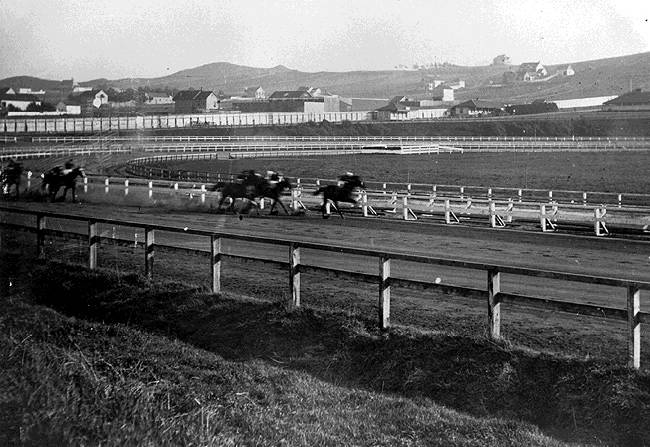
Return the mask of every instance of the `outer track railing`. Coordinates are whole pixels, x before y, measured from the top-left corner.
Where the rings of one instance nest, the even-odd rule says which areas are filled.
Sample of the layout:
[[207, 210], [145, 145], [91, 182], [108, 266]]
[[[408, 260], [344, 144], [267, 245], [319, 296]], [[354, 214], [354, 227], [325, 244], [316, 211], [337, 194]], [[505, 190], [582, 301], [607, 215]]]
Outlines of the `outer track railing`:
[[[364, 249], [346, 246], [307, 242], [284, 238], [274, 238], [246, 235], [229, 232], [218, 232], [161, 225], [154, 225], [141, 222], [1, 207], [3, 213], [30, 215], [35, 218], [35, 225], [1, 223], [5, 226], [25, 228], [36, 233], [37, 253], [42, 256], [44, 237], [48, 232], [46, 224], [48, 218], [63, 219], [87, 222], [88, 264], [91, 269], [97, 268], [98, 248], [101, 241], [97, 225], [104, 224], [143, 229], [145, 234], [143, 259], [146, 277], [153, 278], [155, 251], [155, 231], [203, 236], [209, 241], [211, 283], [213, 293], [221, 292], [222, 239], [230, 239], [281, 246], [288, 248], [287, 261], [279, 263], [288, 267], [292, 306], [301, 306], [301, 272], [313, 269], [336, 273], [343, 273], [374, 282], [378, 285], [378, 296], [377, 309], [379, 326], [384, 329], [390, 328], [391, 285], [402, 285], [429, 288], [441, 287], [442, 285], [421, 281], [391, 276], [391, 261], [394, 260], [486, 271], [486, 290], [463, 289], [483, 296], [487, 305], [487, 326], [490, 337], [500, 339], [501, 303], [512, 303], [529, 307], [566, 312], [627, 322], [627, 342], [628, 366], [639, 369], [641, 343], [640, 324], [650, 322], [650, 313], [640, 311], [640, 290], [650, 290], [650, 282], [537, 269], [516, 267], [507, 265], [472, 262], [392, 251]], [[627, 293], [627, 309], [613, 308], [503, 292], [501, 288], [501, 274], [508, 274], [625, 288]], [[376, 274], [350, 272], [342, 269], [302, 265], [300, 256], [303, 249], [317, 250], [324, 252], [375, 257], [378, 261]], [[241, 258], [256, 259], [251, 257], [237, 256]]]

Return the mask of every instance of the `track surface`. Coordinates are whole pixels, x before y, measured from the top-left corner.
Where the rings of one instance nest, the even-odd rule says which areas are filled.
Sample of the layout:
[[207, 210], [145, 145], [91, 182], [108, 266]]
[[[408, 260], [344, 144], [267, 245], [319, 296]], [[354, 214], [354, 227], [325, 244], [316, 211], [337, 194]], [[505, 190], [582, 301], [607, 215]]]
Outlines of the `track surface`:
[[[485, 263], [491, 263], [645, 281], [650, 280], [650, 243], [541, 233], [525, 233], [511, 230], [423, 224], [416, 222], [393, 222], [350, 218], [343, 220], [334, 216], [326, 221], [313, 211], [306, 216], [253, 216], [238, 220], [235, 216], [203, 212], [163, 209], [152, 206], [124, 206], [128, 201], [115, 199], [110, 203], [97, 203], [99, 195], [81, 193], [82, 203], [4, 202], [3, 204], [31, 210], [47, 210], [78, 215], [102, 217], [208, 230], [232, 231], [237, 233], [358, 247], [390, 250]], [[502, 282], [502, 291], [624, 308], [625, 294], [624, 289], [578, 283], [504, 275]], [[392, 272], [395, 276], [429, 281], [485, 289], [485, 272], [394, 262]], [[378, 259], [330, 253], [305, 251], [302, 256], [303, 264], [343, 268], [349, 270], [376, 274]], [[237, 243], [230, 241], [224, 247], [226, 252], [282, 261], [289, 259], [285, 249], [267, 245]], [[195, 237], [186, 237], [158, 232], [155, 243], [208, 250], [208, 241]], [[86, 227], [78, 223], [52, 220], [47, 223], [49, 228], [85, 233]], [[99, 228], [103, 235], [133, 240], [137, 232], [132, 229]], [[131, 193], [128, 203], [138, 202]]]

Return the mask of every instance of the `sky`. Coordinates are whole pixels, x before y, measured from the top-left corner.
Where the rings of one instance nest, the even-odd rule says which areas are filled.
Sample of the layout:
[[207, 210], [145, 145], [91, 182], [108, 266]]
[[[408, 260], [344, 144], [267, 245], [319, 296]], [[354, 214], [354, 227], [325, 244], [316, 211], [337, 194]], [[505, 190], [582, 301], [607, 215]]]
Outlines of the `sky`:
[[392, 69], [398, 65], [406, 65], [449, 62], [460, 65], [488, 65], [496, 55], [507, 54], [514, 64], [537, 60], [549, 65], [605, 58], [650, 51], [650, 0], [316, 0], [0, 0], [0, 79], [12, 76], [27, 75], [50, 79], [73, 79], [83, 81], [100, 78], [158, 77], [213, 62], [223, 62], [265, 68], [281, 65], [306, 72]]

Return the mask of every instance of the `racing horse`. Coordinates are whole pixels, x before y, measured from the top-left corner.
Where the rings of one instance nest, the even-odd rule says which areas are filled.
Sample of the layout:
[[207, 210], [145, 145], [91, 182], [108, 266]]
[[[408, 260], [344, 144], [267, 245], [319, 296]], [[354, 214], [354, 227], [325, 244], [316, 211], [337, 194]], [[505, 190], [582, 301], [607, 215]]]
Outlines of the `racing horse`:
[[223, 204], [227, 198], [231, 198], [232, 202], [227, 209], [235, 212], [234, 206], [236, 198], [243, 199], [249, 203], [244, 209], [237, 212], [239, 219], [242, 219], [241, 211], [246, 211], [252, 206], [258, 206], [254, 199], [262, 196], [262, 193], [266, 188], [269, 182], [259, 174], [252, 170], [248, 170], [238, 175], [236, 182], [226, 183], [217, 183], [211, 190], [221, 192], [221, 197], [217, 208], [219, 212], [222, 208]]
[[1, 172], [0, 176], [2, 188], [3, 193], [9, 194], [12, 184], [15, 188], [15, 198], [18, 199], [20, 194], [20, 186], [23, 169], [22, 165], [12, 160]]
[[[218, 207], [219, 211], [227, 198], [231, 198], [232, 202], [228, 208], [234, 212], [234, 203], [235, 199], [239, 198], [247, 200], [252, 205], [258, 207], [258, 215], [259, 213], [259, 207], [255, 201], [258, 198], [268, 198], [272, 200], [272, 204], [269, 213], [274, 214], [275, 206], [279, 203], [286, 214], [290, 214], [287, 209], [280, 199], [280, 197], [285, 190], [293, 188], [289, 180], [280, 176], [275, 181], [271, 181], [252, 171], [248, 171], [242, 175], [238, 176], [239, 182], [229, 183], [221, 183], [214, 186], [213, 190], [220, 190], [221, 198]], [[241, 211], [238, 214], [241, 220]], [[247, 206], [244, 210], [250, 209]]]
[[56, 167], [41, 176], [43, 177], [41, 188], [44, 192], [47, 189], [51, 202], [56, 201], [56, 196], [61, 187], [64, 187], [63, 195], [60, 200], [66, 201], [65, 200], [68, 190], [71, 190], [72, 201], [76, 203], [76, 180], [78, 176], [86, 177], [83, 167], [77, 167], [66, 173], [63, 172], [60, 167]]
[[259, 193], [261, 198], [268, 198], [272, 200], [272, 204], [268, 213], [271, 215], [277, 214], [277, 211], [274, 211], [277, 204], [279, 204], [287, 215], [290, 213], [280, 199], [280, 197], [285, 190], [292, 190], [292, 184], [287, 178], [280, 176], [277, 181], [271, 182], [267, 180], [261, 184], [262, 187]]
[[321, 207], [321, 211], [324, 219], [329, 217], [326, 211], [326, 206], [329, 200], [334, 204], [336, 210], [343, 219], [344, 217], [338, 206], [339, 202], [345, 202], [355, 204], [357, 203], [357, 199], [353, 197], [354, 188], [365, 188], [365, 185], [358, 175], [348, 173], [338, 178], [344, 183], [341, 185], [328, 185], [320, 188], [312, 193], [315, 195], [323, 194], [323, 203]]

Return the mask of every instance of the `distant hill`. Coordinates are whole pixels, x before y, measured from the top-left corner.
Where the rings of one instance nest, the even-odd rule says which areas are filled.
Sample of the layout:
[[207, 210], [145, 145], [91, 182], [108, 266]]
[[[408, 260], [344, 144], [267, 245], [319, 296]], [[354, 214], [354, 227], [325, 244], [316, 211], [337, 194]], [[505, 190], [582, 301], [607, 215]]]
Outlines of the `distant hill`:
[[[596, 96], [615, 95], [628, 91], [630, 87], [650, 90], [650, 53], [637, 54], [597, 60], [571, 63], [576, 75], [569, 77], [556, 76], [544, 82], [503, 84], [503, 73], [509, 70], [516, 71], [518, 66], [483, 66], [469, 67], [448, 65], [428, 70], [407, 71], [397, 70], [337, 72], [302, 72], [279, 65], [271, 68], [258, 68], [218, 62], [180, 71], [163, 77], [151, 78], [98, 79], [79, 83], [83, 85], [124, 88], [150, 87], [155, 88], [185, 89], [189, 87], [222, 91], [227, 94], [241, 94], [244, 88], [260, 85], [269, 93], [278, 90], [291, 90], [303, 85], [321, 87], [332, 93], [350, 97], [364, 97], [387, 98], [397, 95], [421, 96], [424, 92], [423, 77], [449, 81], [460, 79], [466, 81], [466, 88], [455, 91], [456, 99], [462, 100], [476, 98], [507, 101], [529, 101], [535, 99], [565, 99]], [[46, 90], [59, 82], [24, 76], [0, 80], [0, 86], [42, 88]], [[550, 75], [570, 64], [546, 66]]]

